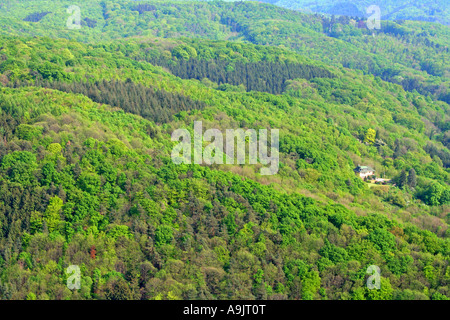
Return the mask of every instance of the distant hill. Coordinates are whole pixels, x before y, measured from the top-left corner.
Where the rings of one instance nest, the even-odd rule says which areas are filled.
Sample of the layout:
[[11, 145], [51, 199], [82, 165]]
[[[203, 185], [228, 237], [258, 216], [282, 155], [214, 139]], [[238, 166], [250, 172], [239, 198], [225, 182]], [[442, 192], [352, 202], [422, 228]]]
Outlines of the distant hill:
[[334, 15], [340, 15], [364, 17], [368, 16], [366, 9], [371, 5], [375, 5], [379, 6], [381, 13], [382, 20], [414, 20], [421, 21], [436, 22], [449, 25], [450, 21], [450, 7], [448, 1], [444, 0], [370, 0], [351, 1], [345, 0], [266, 0], [261, 1], [291, 9], [316, 12]]
[[[449, 77], [450, 61], [447, 57], [450, 45], [449, 28], [441, 24], [413, 21], [383, 21], [379, 30], [368, 30], [365, 18], [351, 17], [328, 17], [316, 14], [306, 14], [268, 4], [248, 1], [231, 3], [222, 1], [201, 2], [195, 1], [119, 1], [80, 0], [78, 4], [80, 9], [82, 30], [67, 28], [67, 8], [72, 5], [72, 1], [61, 0], [52, 2], [40, 1], [7, 2], [0, 12], [0, 34], [27, 34], [35, 36], [43, 36], [60, 37], [85, 42], [140, 36], [154, 36], [168, 38], [184, 37], [245, 42], [261, 45], [281, 46], [297, 52], [309, 58], [338, 66], [361, 70], [367, 74], [372, 74], [388, 81], [402, 85], [408, 91], [416, 90], [422, 94], [432, 96], [450, 104], [450, 81]], [[354, 7], [346, 9], [338, 4], [341, 11], [356, 12]]]

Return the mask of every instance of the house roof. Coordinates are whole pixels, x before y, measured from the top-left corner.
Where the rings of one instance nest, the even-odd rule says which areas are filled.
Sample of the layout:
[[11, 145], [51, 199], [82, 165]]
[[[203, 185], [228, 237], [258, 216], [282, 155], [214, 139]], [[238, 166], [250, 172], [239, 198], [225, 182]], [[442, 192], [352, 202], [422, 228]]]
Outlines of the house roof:
[[358, 166], [353, 170], [356, 172], [362, 173], [366, 173], [371, 171], [373, 172], [375, 171], [372, 167], [368, 166]]

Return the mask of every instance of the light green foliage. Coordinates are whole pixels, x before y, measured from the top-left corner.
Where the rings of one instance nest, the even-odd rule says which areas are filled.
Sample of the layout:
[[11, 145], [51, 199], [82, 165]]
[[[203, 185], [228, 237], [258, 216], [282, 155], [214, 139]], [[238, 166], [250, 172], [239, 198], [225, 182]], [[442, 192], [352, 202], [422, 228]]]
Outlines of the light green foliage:
[[376, 135], [376, 131], [373, 129], [369, 128], [366, 133], [364, 137], [364, 142], [369, 144], [370, 145], [374, 144], [375, 142]]
[[16, 132], [17, 136], [21, 139], [32, 141], [33, 139], [38, 137], [41, 135], [42, 131], [43, 128], [38, 126], [33, 126], [25, 124], [21, 124], [17, 127]]
[[51, 198], [48, 206], [43, 216], [44, 221], [47, 223], [48, 231], [51, 232], [57, 229], [57, 228], [61, 221], [60, 217], [60, 213], [63, 205], [63, 202], [59, 197], [55, 196]]
[[[390, 22], [373, 37], [370, 31], [354, 27], [341, 18], [330, 27], [331, 20], [258, 3], [182, 3], [155, 2], [143, 12], [134, 11], [137, 1], [93, 1], [83, 1], [83, 32], [65, 29], [66, 9], [70, 1], [37, 1], [7, 2], [0, 11], [1, 30], [0, 93], [0, 243], [3, 253], [0, 259], [0, 299], [445, 299], [450, 276], [448, 226], [449, 174], [447, 85], [448, 43], [444, 26], [420, 22]], [[280, 169], [275, 176], [260, 176], [259, 165], [174, 165], [170, 158], [172, 132], [179, 128], [191, 129], [195, 120], [201, 120], [205, 128], [280, 129]], [[370, 165], [388, 178], [402, 177], [403, 185], [368, 185], [352, 171], [357, 164]], [[71, 291], [65, 287], [65, 268], [75, 262], [82, 270], [82, 290]], [[373, 264], [381, 268], [381, 290], [366, 289], [366, 267]], [[301, 78], [282, 78], [276, 71], [289, 64], [306, 73]], [[203, 67], [214, 65], [223, 82], [201, 77]], [[23, 16], [45, 10], [52, 12], [37, 22], [23, 22]], [[187, 65], [199, 72], [199, 78], [188, 75]], [[417, 175], [415, 184], [408, 179], [413, 169]], [[265, 86], [249, 88], [266, 78]], [[232, 72], [245, 69], [246, 75]]]
[[34, 180], [34, 171], [37, 167], [36, 160], [36, 155], [30, 152], [26, 151], [15, 151], [11, 153], [4, 156], [2, 160], [2, 168], [8, 170], [9, 174], [9, 179], [13, 182], [20, 183], [26, 185], [32, 184]]
[[55, 156], [59, 155], [61, 152], [62, 148], [60, 144], [58, 143], [51, 143], [47, 148], [48, 151]]
[[385, 278], [381, 277], [380, 282], [380, 289], [375, 288], [373, 289], [368, 289], [366, 286], [366, 294], [367, 300], [390, 300], [392, 299], [393, 289], [389, 280]]
[[132, 236], [132, 234], [131, 234], [128, 226], [124, 225], [117, 225], [119, 226], [114, 226], [108, 233], [109, 236], [114, 239], [119, 239], [117, 238], [124, 236], [122, 237], [131, 238]]

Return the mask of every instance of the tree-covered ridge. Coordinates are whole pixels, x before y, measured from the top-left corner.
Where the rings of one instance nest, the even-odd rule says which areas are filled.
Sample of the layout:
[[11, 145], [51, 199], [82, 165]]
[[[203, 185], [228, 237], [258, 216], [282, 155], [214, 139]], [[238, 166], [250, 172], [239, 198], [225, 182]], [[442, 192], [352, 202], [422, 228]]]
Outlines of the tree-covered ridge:
[[[326, 204], [295, 193], [289, 194], [231, 173], [195, 165], [174, 166], [167, 156], [171, 143], [161, 135], [151, 138], [146, 134], [147, 126], [155, 126], [147, 120], [99, 105], [82, 96], [35, 88], [2, 88], [1, 93], [1, 119], [11, 124], [11, 131], [1, 143], [0, 194], [1, 222], [1, 280], [0, 293], [3, 299], [284, 299], [446, 299], [448, 295], [448, 271], [449, 241], [408, 223], [402, 224], [378, 214], [358, 215], [339, 204]], [[64, 285], [67, 277], [63, 270], [70, 264], [79, 264], [82, 272], [82, 290], [71, 291]], [[372, 263], [381, 267], [383, 291], [371, 291], [365, 286], [366, 268]]]
[[[225, 2], [221, 1], [205, 2], [187, 1], [169, 2], [150, 2], [157, 9], [140, 12], [136, 10], [136, 1], [79, 1], [83, 25], [91, 25], [80, 30], [67, 28], [66, 23], [69, 15], [65, 10], [73, 3], [69, 1], [61, 0], [49, 2], [31, 1], [6, 3], [0, 14], [1, 33], [6, 34], [27, 34], [69, 38], [85, 42], [95, 42], [106, 39], [114, 39], [133, 36], [184, 37], [222, 40], [245, 41], [262, 45], [284, 46], [315, 60], [360, 70], [381, 77], [385, 80], [400, 84], [407, 90], [416, 90], [425, 95], [430, 95], [443, 101], [449, 102], [448, 54], [449, 40], [449, 26], [431, 23], [406, 21], [389, 22], [383, 20], [379, 30], [367, 30], [364, 18], [356, 21], [347, 17], [333, 18], [317, 15], [309, 15], [263, 3], [251, 2]], [[52, 12], [38, 22], [26, 22], [20, 21], [27, 15], [44, 10]]]
[[415, 1], [407, 0], [368, 0], [353, 2], [346, 0], [332, 1], [328, 0], [312, 1], [306, 0], [262, 0], [265, 2], [275, 4], [290, 9], [323, 13], [331, 15], [344, 15], [354, 17], [368, 17], [372, 12], [367, 13], [367, 8], [372, 5], [376, 5], [380, 7], [381, 18], [384, 20], [413, 20], [437, 22], [448, 25], [450, 24], [450, 14], [448, 4], [442, 0]]
[[[196, 32], [186, 33], [186, 12], [191, 23], [204, 14], [207, 39], [217, 34], [211, 13], [217, 12], [224, 35], [244, 39], [240, 23], [221, 19], [221, 13], [234, 19], [263, 21], [267, 43], [275, 39], [272, 18], [277, 15], [305, 32], [315, 27], [324, 34], [330, 31], [327, 20], [263, 4], [237, 3], [152, 3], [156, 10], [142, 2], [104, 2], [100, 6], [94, 1], [81, 3], [95, 8], [77, 42], [54, 37], [73, 32], [50, 26], [60, 16], [49, 14], [33, 24], [32, 36], [10, 35], [19, 25], [30, 31], [22, 19], [8, 18], [11, 22], [0, 38], [0, 299], [449, 299], [450, 211], [450, 111], [448, 103], [369, 74], [340, 66], [322, 54], [322, 61], [312, 60], [310, 54], [300, 55], [285, 47], [220, 40], [154, 37], [151, 29], [167, 18], [167, 25], [159, 24], [162, 30], [195, 38]], [[192, 132], [194, 121], [202, 121], [204, 129], [280, 129], [280, 169], [275, 176], [260, 176], [260, 165], [174, 165], [170, 157], [173, 146], [170, 135], [180, 127]], [[242, 84], [249, 79], [281, 80], [261, 73], [270, 65], [312, 70], [313, 75], [284, 78], [282, 91], [273, 91], [275, 81], [253, 91]], [[234, 68], [245, 66], [247, 70], [220, 84], [212, 73], [178, 74], [180, 66], [209, 66], [214, 61], [217, 73], [232, 74]], [[436, 27], [435, 32], [418, 38], [418, 48], [431, 36], [437, 53], [426, 51], [433, 62], [445, 57], [443, 30]], [[363, 181], [353, 171], [358, 164], [374, 167], [376, 176], [391, 179], [393, 184], [379, 185]], [[79, 264], [83, 277], [80, 291], [67, 289], [65, 267]], [[380, 266], [382, 290], [368, 290], [366, 269], [371, 265]], [[324, 36], [330, 46], [339, 42], [344, 50], [350, 48], [344, 41]], [[148, 19], [150, 36], [134, 34], [146, 26], [141, 19]], [[127, 9], [142, 24], [131, 25]], [[29, 15], [38, 2], [25, 1]], [[408, 38], [415, 42], [413, 22]], [[419, 24], [433, 31], [433, 24]], [[58, 11], [44, 6], [38, 10]], [[421, 56], [401, 62], [422, 60]], [[262, 41], [255, 28], [253, 35]], [[33, 36], [42, 32], [46, 37]]]
[[[123, 42], [118, 46], [113, 44], [83, 45], [63, 40], [56, 41], [48, 39], [22, 39], [13, 38], [4, 42], [3, 55], [10, 57], [0, 65], [0, 70], [7, 70], [4, 80], [12, 86], [16, 80], [34, 81], [35, 77], [68, 82], [109, 80], [129, 78], [135, 82], [172, 92], [178, 92], [195, 100], [200, 100], [214, 108], [207, 111], [211, 118], [215, 110], [220, 113], [224, 111], [230, 116], [248, 124], [258, 123], [264, 117], [264, 122], [280, 128], [285, 128], [294, 135], [305, 140], [301, 143], [313, 143], [307, 148], [319, 150], [323, 144], [328, 146], [327, 154], [338, 155], [341, 144], [333, 132], [337, 126], [339, 135], [348, 135], [352, 146], [345, 142], [344, 157], [348, 159], [348, 152], [353, 153], [355, 157], [368, 156], [381, 165], [386, 157], [394, 159], [403, 157], [410, 167], [414, 165], [419, 172], [423, 172], [430, 178], [448, 182], [448, 174], [442, 168], [448, 167], [448, 152], [438, 141], [445, 142], [448, 119], [448, 106], [442, 102], [434, 102], [419, 95], [407, 94], [397, 86], [366, 76], [359, 76], [347, 70], [333, 69], [334, 79], [314, 78], [309, 81], [300, 79], [289, 81], [285, 94], [281, 97], [255, 93], [244, 95], [221, 93], [214, 89], [221, 89], [207, 81], [199, 82], [183, 81], [144, 61], [136, 61], [123, 55], [136, 56], [147, 44], [134, 41]], [[384, 145], [375, 145], [371, 152], [357, 140], [363, 141], [369, 128], [375, 128], [377, 137], [383, 141]], [[283, 119], [287, 113], [297, 115], [302, 119], [306, 110], [310, 114], [302, 121], [309, 126], [306, 132], [304, 127], [298, 128], [298, 118]], [[292, 165], [292, 170], [305, 169], [311, 166], [316, 169], [324, 170], [330, 166], [307, 163], [302, 168]], [[317, 127], [317, 121], [329, 134], [324, 137], [314, 137], [313, 133]], [[436, 159], [438, 165], [433, 171], [421, 169], [430, 165], [431, 158], [423, 158], [428, 153]], [[347, 179], [335, 173], [334, 182], [340, 186]], [[352, 166], [341, 166], [347, 175], [352, 174]], [[422, 155], [406, 159], [408, 152], [418, 152]], [[411, 138], [420, 141], [420, 145], [408, 143]], [[258, 113], [264, 110], [257, 118], [251, 115], [252, 110]], [[401, 169], [404, 165], [397, 161], [396, 170]], [[114, 96], [127, 100], [118, 91]], [[299, 153], [300, 157], [306, 159], [311, 157]], [[246, 106], [248, 112], [243, 112], [241, 105]], [[393, 132], [390, 126], [394, 126], [397, 130]], [[324, 144], [324, 138], [328, 140], [329, 144]], [[396, 175], [395, 170], [389, 175]], [[228, 44], [221, 43], [226, 48]], [[428, 140], [431, 136], [434, 142]]]

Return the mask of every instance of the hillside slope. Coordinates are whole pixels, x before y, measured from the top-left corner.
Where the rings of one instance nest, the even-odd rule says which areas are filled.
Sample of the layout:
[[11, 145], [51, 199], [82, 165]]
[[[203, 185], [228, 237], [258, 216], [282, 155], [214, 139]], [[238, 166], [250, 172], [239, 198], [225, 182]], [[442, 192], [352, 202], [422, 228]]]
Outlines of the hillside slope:
[[311, 1], [307, 0], [262, 0], [265, 2], [275, 4], [289, 9], [310, 11], [334, 15], [340, 15], [368, 17], [367, 8], [372, 5], [380, 7], [381, 19], [386, 20], [414, 20], [436, 22], [448, 25], [450, 24], [450, 10], [446, 1], [440, 0], [417, 1], [405, 0], [376, 0], [352, 2], [345, 0], [332, 1], [328, 0]]
[[[93, 46], [65, 40], [11, 37], [2, 39], [2, 54], [15, 57], [15, 69], [7, 69], [17, 78], [1, 89], [0, 100], [2, 135], [0, 151], [1, 269], [0, 295], [4, 299], [298, 299], [442, 299], [448, 296], [448, 260], [450, 245], [448, 234], [448, 172], [427, 154], [424, 148], [429, 141], [424, 124], [427, 115], [446, 117], [431, 101], [404, 91], [400, 87], [342, 69], [330, 68], [333, 78], [296, 79], [281, 96], [255, 91], [248, 92], [232, 85], [224, 89], [211, 81], [183, 80], [145, 61], [142, 52], [166, 52], [166, 44], [141, 39]], [[191, 130], [193, 120], [202, 120], [205, 128], [280, 128], [280, 172], [274, 176], [260, 176], [257, 165], [174, 165], [170, 158], [170, 136], [175, 128], [185, 127]], [[167, 107], [174, 116], [163, 121], [154, 118], [154, 113], [129, 110], [137, 116], [119, 110], [128, 106], [119, 103], [113, 108], [102, 102], [101, 91], [110, 90], [110, 97], [123, 95], [120, 83], [142, 91], [153, 87], [153, 93], [167, 91]], [[371, 190], [352, 173], [355, 162], [368, 162], [394, 176], [403, 169], [416, 168], [418, 185], [412, 193], [409, 187]], [[220, 57], [224, 49], [231, 58], [241, 52], [245, 56], [258, 48], [244, 45], [237, 51], [230, 52], [231, 42], [208, 43], [172, 40], [174, 53], [194, 48], [199, 59], [203, 58], [201, 47], [209, 48]], [[365, 286], [366, 268], [373, 264], [381, 268], [383, 291], [371, 291]], [[82, 272], [82, 289], [73, 291], [67, 289], [65, 267], [78, 264]], [[368, 128], [374, 128], [386, 145], [377, 147], [360, 142]], [[206, 105], [193, 104], [192, 110], [178, 111], [179, 94]], [[305, 62], [286, 52], [292, 63]], [[261, 58], [270, 59], [270, 52], [260, 50]], [[396, 156], [391, 164], [386, 161], [393, 152]], [[413, 198], [415, 193], [430, 205]], [[414, 106], [420, 102], [423, 115]], [[81, 82], [91, 89], [84, 92]], [[398, 118], [407, 111], [409, 118]]]
[[[442, 97], [447, 81], [446, 27], [425, 23], [391, 24], [396, 31], [373, 35], [347, 25], [341, 35], [332, 35], [326, 18], [298, 13], [270, 5], [251, 3], [166, 3], [81, 1], [84, 25], [81, 30], [65, 29], [68, 1], [9, 1], [0, 13], [1, 34], [0, 39], [0, 299], [152, 299], [239, 299], [446, 300], [450, 298], [450, 135], [450, 107]], [[177, 143], [171, 139], [176, 129], [185, 129], [192, 134], [197, 121], [206, 129], [279, 130], [279, 168], [275, 175], [261, 175], [262, 164], [175, 164], [170, 154]], [[407, 74], [424, 84], [437, 84], [436, 93], [422, 85], [422, 93], [377, 72], [385, 73], [396, 59], [397, 81]], [[360, 164], [373, 167], [376, 176], [391, 179], [393, 184], [382, 185], [363, 181], [353, 170]], [[378, 46], [362, 39], [380, 39], [380, 43], [401, 43], [425, 54], [392, 56], [403, 51], [395, 45], [376, 54], [368, 54]], [[369, 290], [366, 284], [369, 265], [380, 267], [382, 290]], [[67, 266], [78, 265], [81, 273], [81, 288], [73, 291], [67, 287]], [[426, 55], [435, 66], [434, 75], [416, 65], [424, 62]], [[366, 57], [380, 57], [385, 65], [374, 66]], [[417, 36], [422, 27], [431, 33]], [[211, 145], [203, 140], [203, 152]], [[342, 66], [344, 60], [355, 65]]]
[[432, 23], [405, 21], [381, 21], [381, 29], [367, 30], [365, 18], [354, 20], [344, 17], [333, 19], [316, 15], [308, 15], [267, 4], [252, 2], [194, 2], [188, 1], [140, 2], [120, 0], [116, 1], [78, 1], [81, 29], [75, 29], [73, 17], [78, 11], [67, 11], [73, 3], [66, 0], [55, 1], [33, 1], [9, 2], [3, 5], [0, 15], [1, 34], [24, 34], [67, 38], [85, 42], [90, 42], [134, 36], [152, 36], [172, 38], [182, 36], [218, 40], [238, 40], [263, 45], [281, 46], [289, 48], [310, 58], [330, 64], [343, 66], [379, 76], [383, 79], [400, 84], [408, 91], [416, 90], [424, 95], [430, 95], [443, 101], [450, 102], [449, 27]]

